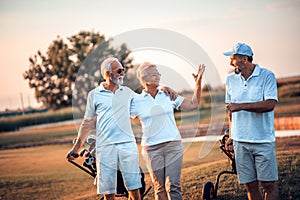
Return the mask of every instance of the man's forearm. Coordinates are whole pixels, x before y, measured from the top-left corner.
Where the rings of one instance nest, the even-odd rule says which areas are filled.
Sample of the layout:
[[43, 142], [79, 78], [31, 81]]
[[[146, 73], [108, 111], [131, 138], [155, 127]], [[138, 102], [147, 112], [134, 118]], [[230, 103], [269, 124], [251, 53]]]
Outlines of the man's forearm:
[[241, 111], [239, 110], [244, 110], [250, 112], [262, 113], [271, 111], [274, 109], [277, 102], [276, 100], [265, 100], [265, 101], [249, 103], [232, 103], [228, 104], [227, 108], [232, 112]]
[[84, 120], [81, 125], [78, 133], [77, 139], [74, 145], [73, 149], [78, 150], [83, 146], [84, 142], [88, 136], [90, 131], [91, 131], [91, 127], [93, 120], [89, 120], [85, 119]]

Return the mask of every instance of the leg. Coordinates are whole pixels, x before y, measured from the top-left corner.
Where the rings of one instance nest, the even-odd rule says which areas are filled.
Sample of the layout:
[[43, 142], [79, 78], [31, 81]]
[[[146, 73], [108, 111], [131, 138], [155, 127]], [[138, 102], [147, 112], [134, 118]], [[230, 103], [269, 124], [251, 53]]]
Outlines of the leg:
[[155, 145], [148, 147], [143, 147], [142, 151], [144, 159], [145, 159], [146, 163], [148, 169], [154, 186], [155, 198], [157, 200], [167, 200], [168, 198], [167, 193], [165, 187], [165, 166], [164, 168], [165, 163], [163, 153], [161, 147], [163, 146], [160, 144], [156, 145]]
[[182, 167], [183, 151], [182, 145], [180, 141], [169, 142], [165, 147], [166, 155], [165, 157], [166, 161], [165, 174], [166, 172], [166, 189], [170, 200], [181, 200], [182, 196], [180, 182], [181, 171]]
[[116, 151], [115, 145], [107, 145], [100, 148], [97, 148], [96, 156], [97, 166], [97, 193], [100, 194], [107, 195], [107, 198], [111, 199], [113, 197], [110, 197], [116, 193], [117, 172], [117, 164], [118, 164]]
[[275, 147], [275, 143], [271, 143], [265, 143], [259, 144], [256, 148], [255, 146], [256, 154], [256, 166], [258, 174], [258, 180], [260, 180], [262, 186], [265, 192], [264, 199], [270, 199], [275, 200], [279, 199], [278, 189], [276, 184], [275, 181], [278, 180], [278, 173], [276, 155]]
[[150, 171], [150, 175], [153, 183], [155, 194], [155, 199], [158, 200], [166, 200], [168, 199], [167, 192], [165, 186], [165, 175], [164, 168], [153, 171]]
[[261, 192], [259, 188], [259, 181], [252, 181], [254, 182], [246, 183], [247, 193], [247, 195], [249, 200], [261, 200], [262, 198]]
[[265, 194], [264, 192], [265, 196], [264, 194], [264, 200], [279, 200], [279, 196], [277, 184], [273, 181], [272, 182], [268, 182], [262, 181], [261, 183], [263, 187]]
[[234, 150], [234, 154], [236, 163], [236, 166], [238, 178], [239, 183], [242, 184], [250, 183], [258, 180], [257, 175], [255, 163], [255, 159], [252, 151], [252, 147], [250, 143], [248, 143], [233, 141]]
[[138, 151], [137, 146], [135, 142], [126, 142], [128, 143], [123, 143], [118, 145], [119, 166], [121, 171], [124, 182], [125, 185], [128, 192], [129, 198], [127, 199], [135, 200], [139, 200], [141, 199], [140, 194], [140, 190], [138, 189], [142, 187], [141, 181], [141, 177], [139, 165]]
[[128, 192], [129, 196], [128, 199], [133, 200], [141, 200], [140, 193], [139, 189], [134, 189], [136, 190], [129, 190]]
[[104, 194], [104, 200], [115, 200], [115, 194]]

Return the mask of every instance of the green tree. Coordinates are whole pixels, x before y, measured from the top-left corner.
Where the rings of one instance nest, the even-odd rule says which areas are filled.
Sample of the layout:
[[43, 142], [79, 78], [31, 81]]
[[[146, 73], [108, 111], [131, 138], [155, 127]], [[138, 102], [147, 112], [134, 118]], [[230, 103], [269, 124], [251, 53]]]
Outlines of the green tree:
[[85, 104], [88, 91], [97, 86], [102, 79], [100, 71], [100, 64], [106, 57], [111, 56], [117, 57], [126, 68], [132, 68], [132, 58], [129, 57], [130, 51], [125, 44], [115, 47], [111, 46], [112, 39], [106, 39], [104, 35], [97, 33], [85, 31], [82, 31], [77, 34], [70, 37], [64, 40], [58, 36], [50, 45], [45, 55], [42, 54], [40, 50], [34, 56], [29, 58], [29, 69], [25, 71], [23, 75], [24, 79], [28, 79], [29, 87], [35, 89], [35, 97], [38, 102], [42, 102], [45, 107], [52, 109], [58, 109], [58, 108], [72, 105], [78, 107], [81, 111]]

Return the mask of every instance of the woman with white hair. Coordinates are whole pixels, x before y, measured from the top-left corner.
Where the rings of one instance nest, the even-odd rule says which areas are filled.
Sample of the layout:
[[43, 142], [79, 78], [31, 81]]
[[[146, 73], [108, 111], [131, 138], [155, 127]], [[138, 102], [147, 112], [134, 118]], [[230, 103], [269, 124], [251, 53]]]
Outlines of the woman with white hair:
[[196, 84], [193, 96], [191, 100], [185, 98], [179, 95], [175, 100], [171, 100], [169, 96], [162, 92], [159, 87], [161, 74], [159, 72], [156, 65], [146, 62], [141, 64], [137, 70], [137, 76], [144, 89], [141, 94], [138, 95], [133, 98], [130, 109], [131, 117], [138, 117], [141, 122], [143, 135], [141, 143], [143, 156], [147, 162], [147, 167], [150, 173], [151, 178], [154, 185], [155, 195], [155, 200], [163, 200], [167, 199], [182, 200], [182, 195], [180, 185], [180, 178], [182, 165], [183, 149], [181, 142], [181, 137], [174, 118], [174, 108], [180, 110], [189, 110], [198, 109], [200, 102], [202, 76], [205, 69], [205, 65], [200, 65], [197, 74], [193, 74]]

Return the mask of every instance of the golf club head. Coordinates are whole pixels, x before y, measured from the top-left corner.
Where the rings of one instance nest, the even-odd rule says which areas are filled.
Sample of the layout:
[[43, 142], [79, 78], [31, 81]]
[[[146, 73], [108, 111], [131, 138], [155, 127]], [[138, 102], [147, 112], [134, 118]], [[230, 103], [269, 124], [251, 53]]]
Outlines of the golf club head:
[[224, 131], [224, 135], [229, 135], [229, 129], [227, 129]]
[[74, 153], [70, 155], [73, 156], [71, 157], [77, 158], [80, 156], [76, 153]]
[[86, 138], [86, 142], [90, 145], [91, 145], [96, 142], [96, 136], [94, 135], [89, 135], [87, 139]]

